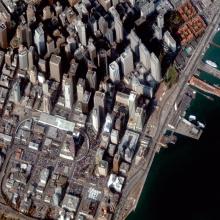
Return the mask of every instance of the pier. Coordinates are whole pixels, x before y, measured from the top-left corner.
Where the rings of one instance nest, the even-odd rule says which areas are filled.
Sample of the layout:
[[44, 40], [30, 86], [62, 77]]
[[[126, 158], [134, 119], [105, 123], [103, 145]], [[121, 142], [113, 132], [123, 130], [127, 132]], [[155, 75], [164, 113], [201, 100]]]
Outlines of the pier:
[[205, 82], [194, 76], [193, 75], [189, 81], [189, 84], [207, 93], [220, 97], [220, 88], [215, 87]]
[[215, 43], [212, 41], [211, 43], [210, 41], [210, 46], [214, 46], [215, 47], [220, 48], [220, 45]]
[[201, 61], [198, 67], [198, 70], [206, 72], [218, 78], [220, 78], [220, 70], [218, 70], [218, 69], [211, 66]]

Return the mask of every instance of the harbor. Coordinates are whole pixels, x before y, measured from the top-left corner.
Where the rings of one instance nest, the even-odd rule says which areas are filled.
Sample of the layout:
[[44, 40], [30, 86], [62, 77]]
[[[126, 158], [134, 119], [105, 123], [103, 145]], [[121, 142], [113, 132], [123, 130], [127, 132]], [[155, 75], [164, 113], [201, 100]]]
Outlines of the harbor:
[[[189, 107], [185, 113], [185, 118], [188, 119], [190, 115], [195, 115], [198, 120], [205, 123], [206, 127], [199, 141], [188, 138], [181, 135], [177, 135], [177, 139], [174, 144], [169, 144], [167, 149], [162, 149], [155, 158], [142, 194], [135, 212], [130, 215], [126, 220], [146, 219], [150, 220], [171, 219], [189, 219], [189, 216], [194, 216], [194, 220], [201, 219], [220, 219], [218, 208], [218, 199], [220, 194], [219, 187], [219, 182], [215, 181], [217, 169], [220, 165], [217, 158], [220, 152], [219, 147], [219, 133], [216, 127], [220, 119], [219, 108], [220, 110], [220, 98], [214, 95], [205, 93], [197, 88], [193, 87], [196, 91], [196, 97], [192, 101]], [[199, 69], [198, 74], [199, 79], [215, 87], [220, 84], [219, 76]], [[203, 59], [208, 59], [217, 62], [211, 58], [220, 56], [219, 50], [211, 46], [205, 54]], [[214, 38], [215, 42], [220, 41], [220, 32], [218, 32]], [[219, 38], [215, 39], [217, 35]]]

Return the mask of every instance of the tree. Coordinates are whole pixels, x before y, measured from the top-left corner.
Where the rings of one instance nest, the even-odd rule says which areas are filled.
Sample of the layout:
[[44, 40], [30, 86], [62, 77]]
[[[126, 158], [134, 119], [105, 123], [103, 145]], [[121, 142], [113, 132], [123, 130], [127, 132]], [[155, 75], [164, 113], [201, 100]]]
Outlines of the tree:
[[173, 65], [170, 65], [165, 75], [165, 82], [169, 89], [170, 88], [171, 88], [173, 84], [175, 84], [177, 82], [178, 78], [178, 73], [176, 69]]

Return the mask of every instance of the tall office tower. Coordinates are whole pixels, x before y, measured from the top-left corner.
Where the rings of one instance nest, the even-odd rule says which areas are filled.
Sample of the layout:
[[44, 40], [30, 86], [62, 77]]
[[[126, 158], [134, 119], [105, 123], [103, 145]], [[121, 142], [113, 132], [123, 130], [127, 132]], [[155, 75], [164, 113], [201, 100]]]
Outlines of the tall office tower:
[[47, 55], [49, 55], [53, 53], [55, 49], [55, 44], [53, 39], [49, 36], [47, 36], [47, 40], [46, 44], [47, 50]]
[[27, 70], [28, 68], [28, 52], [27, 48], [22, 45], [19, 47], [18, 55], [19, 53], [19, 68], [23, 70]]
[[136, 0], [129, 0], [130, 4], [134, 7]]
[[19, 24], [16, 30], [16, 36], [21, 44], [27, 43], [26, 42], [26, 26], [25, 25], [21, 23], [22, 24]]
[[163, 28], [164, 26], [164, 14], [160, 13], [157, 17], [157, 25], [159, 28]]
[[139, 47], [140, 61], [146, 69], [147, 70], [151, 69], [150, 68], [150, 54], [148, 50], [143, 43], [140, 43]]
[[73, 105], [73, 83], [72, 78], [65, 78], [64, 81], [64, 94], [65, 104], [65, 108], [71, 109]]
[[105, 11], [109, 11], [108, 10], [111, 6], [111, 0], [98, 0], [98, 1], [102, 6], [105, 10]]
[[115, 18], [114, 21], [115, 30], [116, 34], [116, 42], [119, 43], [122, 41], [123, 41], [124, 38], [123, 25], [120, 19], [121, 18]]
[[131, 90], [129, 97], [129, 101], [128, 99], [129, 107], [128, 105], [129, 109], [129, 115], [130, 117], [133, 116], [136, 110], [137, 106], [137, 99], [138, 97], [136, 92], [132, 91]]
[[98, 54], [98, 65], [103, 71], [103, 75], [107, 75], [108, 73], [108, 66], [107, 51], [105, 49], [101, 49]]
[[87, 46], [88, 49], [90, 58], [92, 62], [94, 62], [97, 55], [96, 51], [96, 47], [95, 47], [92, 39], [90, 38], [88, 42], [88, 48]]
[[105, 115], [106, 101], [106, 97], [105, 93], [100, 91], [96, 91], [94, 95], [94, 107], [99, 107], [100, 115], [100, 119], [103, 120], [104, 120]]
[[60, 82], [61, 80], [61, 57], [54, 54], [52, 54], [50, 60], [49, 64], [50, 68], [50, 78], [56, 80], [54, 81]]
[[80, 1], [78, 0], [68, 0], [69, 3], [71, 7], [72, 7]]
[[151, 62], [151, 74], [155, 80], [155, 81], [160, 82], [162, 78], [161, 73], [161, 65], [159, 60], [156, 55], [152, 52], [151, 55], [150, 64]]
[[119, 0], [112, 0], [112, 4], [113, 6], [117, 6], [117, 5], [119, 2]]
[[88, 70], [86, 76], [87, 81], [89, 85], [90, 89], [92, 89], [96, 90], [97, 86], [97, 75], [96, 71]]
[[93, 129], [97, 132], [99, 131], [100, 127], [100, 114], [99, 107], [94, 107], [92, 111], [92, 121]]
[[126, 75], [134, 70], [133, 55], [133, 54], [130, 48], [128, 48], [121, 54], [120, 58], [121, 58], [122, 71], [124, 75]]
[[164, 41], [170, 49], [174, 52], [176, 51], [176, 42], [172, 36], [171, 35], [169, 31], [166, 31], [164, 34], [164, 38], [163, 36]]
[[43, 95], [43, 112], [50, 114], [51, 110], [52, 110], [51, 97], [48, 95]]
[[73, 54], [77, 47], [77, 43], [74, 37], [70, 36], [68, 36], [66, 40], [68, 45], [69, 45], [70, 51], [72, 54]]
[[89, 24], [91, 31], [92, 29], [93, 34], [95, 35], [98, 30], [98, 23], [95, 17], [93, 15], [89, 18], [88, 23]]
[[39, 55], [43, 55], [46, 51], [46, 49], [45, 36], [44, 31], [42, 26], [44, 25], [39, 25], [38, 28], [35, 29], [34, 40], [34, 42], [37, 48], [37, 51]]
[[6, 23], [3, 23], [0, 19], [0, 47], [4, 49], [6, 49], [8, 46], [7, 32], [7, 28], [5, 24]]
[[12, 65], [13, 55], [13, 51], [10, 47], [9, 49], [5, 54], [5, 62], [8, 67], [10, 67]]
[[132, 50], [135, 54], [137, 56], [139, 56], [139, 44], [140, 40], [139, 38], [134, 31], [135, 30], [131, 30], [130, 35], [129, 33], [128, 38], [130, 41], [130, 46]]
[[113, 28], [111, 27], [110, 29], [109, 27], [105, 35], [106, 38], [111, 45], [116, 42], [114, 42], [114, 37]]
[[114, 156], [113, 163], [113, 172], [117, 174], [119, 172], [120, 162], [120, 158], [121, 160], [120, 154], [116, 153]]
[[20, 84], [20, 80], [18, 80], [14, 83], [12, 91], [12, 101], [17, 104], [17, 102], [18, 104], [21, 98]]
[[91, 96], [91, 92], [85, 91], [83, 97], [82, 102], [81, 100], [81, 105], [82, 113], [84, 114], [88, 114], [89, 113], [90, 101]]
[[112, 82], [116, 84], [120, 82], [120, 71], [118, 63], [115, 61], [113, 61], [109, 66], [109, 72], [110, 78], [112, 81]]
[[107, 22], [103, 16], [100, 16], [99, 20], [98, 21], [99, 30], [100, 30], [103, 35], [105, 35], [107, 31], [108, 27], [108, 23]]
[[49, 93], [49, 88], [48, 81], [45, 81], [45, 83], [44, 81], [42, 85], [43, 95], [47, 95], [48, 97]]
[[85, 80], [81, 78], [80, 77], [77, 83], [77, 99], [80, 103], [82, 101], [85, 90]]
[[28, 52], [28, 63], [29, 69], [32, 69], [34, 65], [35, 50], [36, 49], [32, 46], [30, 46]]
[[37, 68], [34, 66], [32, 66], [32, 68], [28, 70], [29, 78], [31, 83], [35, 85], [37, 82]]
[[154, 36], [159, 40], [163, 39], [162, 38], [162, 29], [158, 27], [158, 26], [154, 24], [152, 28], [153, 28], [154, 32]]
[[37, 20], [36, 19], [35, 13], [36, 9], [34, 5], [32, 4], [28, 4], [27, 7], [26, 11], [27, 19], [28, 24], [30, 25]]
[[80, 20], [78, 20], [76, 26], [76, 30], [77, 30], [80, 41], [83, 46], [87, 46], [87, 42], [86, 29], [86, 25]]

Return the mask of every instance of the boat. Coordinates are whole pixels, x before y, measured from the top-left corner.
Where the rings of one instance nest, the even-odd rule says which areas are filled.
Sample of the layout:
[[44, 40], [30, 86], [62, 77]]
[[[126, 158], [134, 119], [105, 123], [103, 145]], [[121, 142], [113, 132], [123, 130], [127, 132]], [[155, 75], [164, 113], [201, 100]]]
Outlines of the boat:
[[210, 60], [206, 60], [205, 62], [207, 62], [205, 63], [215, 68], [217, 68], [218, 67], [216, 63]]
[[195, 121], [196, 120], [196, 116], [192, 115], [189, 115], [189, 121], [192, 122], [190, 121]]
[[204, 129], [205, 127], [206, 126], [202, 123], [198, 121], [197, 122], [198, 127]]

